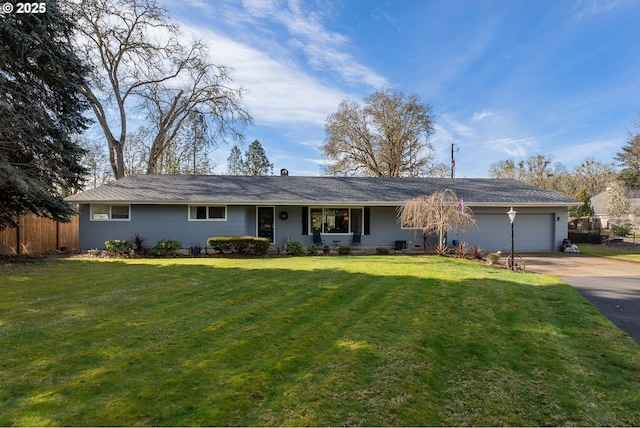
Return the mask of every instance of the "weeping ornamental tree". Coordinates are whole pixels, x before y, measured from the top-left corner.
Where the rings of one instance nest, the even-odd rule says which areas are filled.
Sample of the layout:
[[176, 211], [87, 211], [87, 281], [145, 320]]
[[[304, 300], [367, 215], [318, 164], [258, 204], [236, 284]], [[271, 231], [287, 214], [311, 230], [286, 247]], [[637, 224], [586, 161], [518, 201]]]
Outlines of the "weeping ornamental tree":
[[465, 231], [478, 226], [470, 209], [464, 206], [463, 201], [458, 199], [454, 191], [450, 189], [446, 189], [429, 195], [423, 195], [408, 201], [397, 209], [397, 214], [398, 220], [404, 226], [423, 230], [424, 237], [437, 232], [439, 237], [439, 247], [444, 247], [443, 241], [445, 232], [453, 229]]

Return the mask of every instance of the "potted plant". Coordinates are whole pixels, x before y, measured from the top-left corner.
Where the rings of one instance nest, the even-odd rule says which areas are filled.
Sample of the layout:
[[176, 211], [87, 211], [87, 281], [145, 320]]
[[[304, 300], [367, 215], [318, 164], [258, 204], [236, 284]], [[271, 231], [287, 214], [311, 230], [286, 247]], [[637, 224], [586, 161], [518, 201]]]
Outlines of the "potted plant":
[[190, 247], [190, 255], [194, 257], [199, 257], [201, 252], [202, 247], [201, 246], [199, 243], [192, 243]]
[[328, 245], [324, 245], [323, 248], [323, 252], [325, 255], [330, 253], [330, 246]]

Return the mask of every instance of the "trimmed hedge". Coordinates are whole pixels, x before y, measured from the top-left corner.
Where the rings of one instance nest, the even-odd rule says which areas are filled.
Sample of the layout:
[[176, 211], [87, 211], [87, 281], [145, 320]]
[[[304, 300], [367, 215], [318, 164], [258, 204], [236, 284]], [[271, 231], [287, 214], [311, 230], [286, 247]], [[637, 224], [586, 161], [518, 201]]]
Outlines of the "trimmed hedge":
[[156, 243], [156, 244], [153, 248], [154, 253], [159, 256], [164, 257], [170, 255], [175, 255], [176, 251], [183, 248], [181, 242], [173, 239], [164, 238]]
[[304, 249], [301, 243], [296, 241], [289, 241], [291, 242], [287, 242], [285, 246], [285, 250], [288, 255], [295, 256], [302, 256], [306, 253], [304, 253]]
[[242, 253], [260, 255], [266, 254], [270, 246], [270, 241], [268, 238], [245, 236], [217, 236], [215, 237], [210, 237], [207, 241], [207, 245], [214, 250], [223, 253]]

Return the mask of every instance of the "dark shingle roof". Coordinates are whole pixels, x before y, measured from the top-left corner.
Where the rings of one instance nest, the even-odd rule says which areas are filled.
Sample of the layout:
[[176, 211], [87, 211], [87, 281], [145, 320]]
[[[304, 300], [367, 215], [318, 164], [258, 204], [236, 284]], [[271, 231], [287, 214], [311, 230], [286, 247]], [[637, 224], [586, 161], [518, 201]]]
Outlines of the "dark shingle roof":
[[133, 175], [66, 198], [68, 202], [86, 203], [111, 202], [142, 203], [165, 203], [198, 202], [240, 204], [273, 203], [283, 204], [340, 203], [365, 203], [373, 205], [396, 204], [418, 196], [449, 188], [455, 191], [459, 198], [464, 198], [466, 205], [553, 205], [566, 206], [576, 204], [573, 199], [514, 180], [478, 178], [408, 178], [273, 176], [208, 176], [186, 175]]

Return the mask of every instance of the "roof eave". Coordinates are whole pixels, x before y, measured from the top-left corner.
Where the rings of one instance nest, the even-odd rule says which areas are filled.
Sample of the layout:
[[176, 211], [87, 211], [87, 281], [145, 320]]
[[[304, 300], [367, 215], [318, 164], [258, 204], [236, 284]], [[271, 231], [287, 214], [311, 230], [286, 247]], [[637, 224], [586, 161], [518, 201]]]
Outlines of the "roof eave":
[[[302, 200], [294, 201], [272, 200], [71, 200], [67, 199], [67, 202], [81, 204], [113, 204], [136, 205], [182, 205], [205, 204], [238, 205], [283, 206], [334, 206], [339, 205], [362, 206], [399, 206], [404, 204], [406, 200], [387, 201], [335, 200]], [[465, 201], [465, 205], [469, 207], [541, 207], [569, 207], [582, 205], [578, 202], [501, 202], [481, 202]]]

